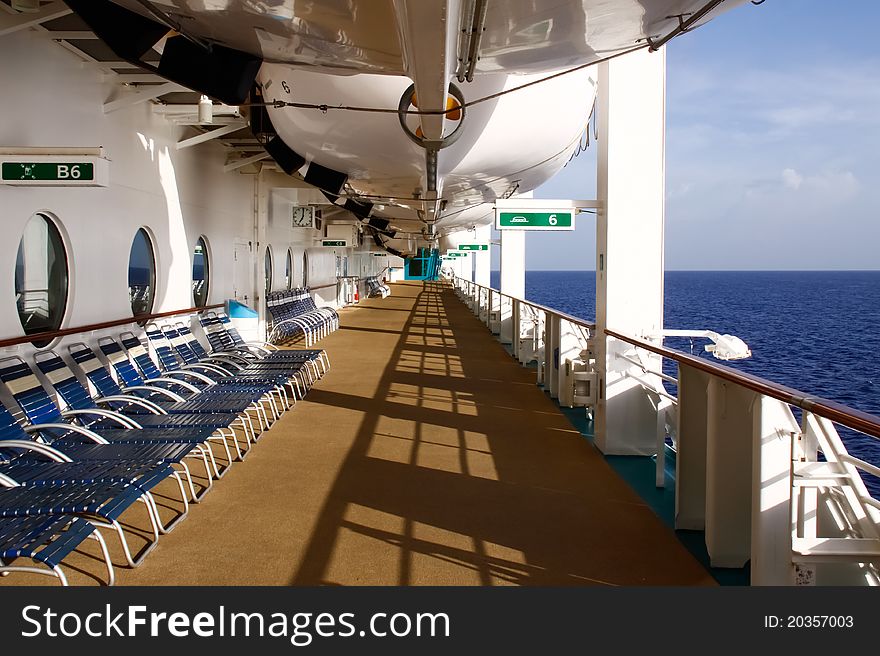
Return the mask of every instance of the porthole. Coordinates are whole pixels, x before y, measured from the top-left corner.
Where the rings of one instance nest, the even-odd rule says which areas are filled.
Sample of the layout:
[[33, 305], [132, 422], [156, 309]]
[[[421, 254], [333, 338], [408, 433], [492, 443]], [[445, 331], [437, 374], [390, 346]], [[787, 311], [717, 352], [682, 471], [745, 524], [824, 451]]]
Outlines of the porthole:
[[272, 257], [271, 248], [267, 247], [265, 252], [264, 261], [265, 292], [267, 293], [272, 290]]
[[[26, 335], [57, 330], [61, 325], [65, 312], [68, 295], [68, 265], [64, 244], [57, 226], [47, 215], [39, 213], [33, 215], [26, 225], [18, 247], [14, 278], [15, 297], [20, 321]], [[39, 347], [45, 346], [52, 340], [38, 340], [33, 343]]]
[[137, 316], [151, 313], [154, 304], [156, 279], [155, 274], [155, 259], [153, 246], [150, 238], [145, 229], [141, 228], [136, 234], [131, 246], [129, 263], [128, 280], [131, 306], [133, 315]]
[[202, 307], [206, 305], [208, 299], [210, 266], [207, 245], [204, 237], [200, 237], [197, 242], [193, 254], [192, 287], [193, 303], [195, 307]]

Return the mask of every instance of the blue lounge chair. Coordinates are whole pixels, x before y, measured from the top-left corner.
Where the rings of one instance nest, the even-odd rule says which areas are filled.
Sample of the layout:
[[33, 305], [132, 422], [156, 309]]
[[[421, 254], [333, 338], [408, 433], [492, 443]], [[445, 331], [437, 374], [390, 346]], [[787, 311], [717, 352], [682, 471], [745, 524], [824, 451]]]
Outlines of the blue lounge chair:
[[[163, 429], [133, 429], [130, 419], [121, 417], [114, 412], [101, 409], [73, 410], [63, 414], [26, 364], [18, 356], [0, 361], [0, 377], [7, 386], [31, 423], [40, 425], [41, 435], [51, 434], [51, 444], [61, 449], [71, 445], [77, 445], [87, 441], [94, 443], [139, 444], [157, 447], [164, 446], [190, 447], [187, 456], [192, 455], [199, 457], [205, 469], [207, 483], [201, 494], [196, 495], [189, 476], [190, 488], [196, 500], [202, 498], [212, 487], [212, 477], [220, 475], [212, 451], [207, 443], [213, 430], [209, 428]], [[101, 428], [97, 431], [65, 421], [69, 416], [82, 420], [92, 417], [113, 421], [124, 428]]]
[[[158, 544], [161, 524], [155, 504], [150, 494], [135, 486], [122, 483], [98, 483], [87, 485], [49, 483], [31, 486], [16, 484], [14, 479], [0, 479], [0, 518], [15, 518], [19, 517], [73, 515], [86, 518], [97, 527], [111, 529], [117, 534], [129, 567], [136, 567]], [[119, 518], [137, 502], [145, 503], [151, 527], [152, 539], [146, 548], [136, 557], [132, 555]]]
[[[111, 409], [120, 405], [137, 409], [141, 413], [131, 414], [115, 410], [114, 422], [121, 418], [131, 423], [133, 428], [168, 429], [197, 428], [211, 428], [214, 432], [210, 439], [222, 446], [226, 454], [227, 462], [232, 462], [228, 441], [237, 442], [233, 425], [238, 424], [246, 433], [251, 426], [235, 413], [225, 412], [204, 412], [204, 407], [192, 406], [187, 413], [179, 405], [174, 413], [170, 413], [150, 402], [136, 396], [120, 394], [94, 399], [60, 357], [52, 351], [45, 351], [34, 356], [35, 363], [52, 383], [55, 390], [64, 401], [69, 409], [64, 415], [80, 412], [86, 413], [99, 409], [99, 404], [109, 405]], [[97, 425], [101, 425], [99, 418]]]
[[[68, 348], [71, 356], [100, 395], [94, 399], [99, 403], [106, 403], [139, 421], [143, 414], [178, 415], [224, 415], [228, 417], [227, 423], [231, 430], [235, 425], [241, 428], [246, 437], [252, 432], [253, 425], [246, 413], [251, 407], [250, 397], [232, 398], [211, 394], [199, 394], [197, 389], [188, 385], [175, 385], [179, 391], [195, 390], [195, 394], [187, 399], [167, 388], [151, 384], [141, 378], [117, 343], [108, 337], [101, 342], [102, 351], [108, 356], [118, 376], [127, 386], [123, 388], [117, 383], [92, 349], [82, 343], [71, 344]], [[180, 383], [171, 378], [161, 382]], [[233, 431], [230, 436], [235, 444], [236, 438]]]
[[125, 332], [120, 335], [120, 341], [144, 378], [150, 382], [174, 380], [186, 382], [199, 394], [217, 394], [227, 398], [250, 398], [251, 410], [257, 418], [262, 428], [267, 428], [269, 423], [266, 405], [275, 414], [271, 397], [274, 386], [261, 381], [233, 381], [225, 378], [221, 379], [214, 371], [215, 377], [210, 377], [202, 370], [178, 368], [179, 362], [170, 347], [166, 343], [158, 330], [159, 336], [157, 355], [162, 371], [153, 361], [147, 349], [133, 333]]
[[[168, 467], [184, 456], [179, 454], [173, 459], [158, 457], [151, 445], [128, 444], [123, 450], [111, 445], [85, 445], [85, 450], [72, 445], [60, 450], [44, 442], [35, 441], [32, 436], [40, 435], [39, 431], [45, 429], [50, 436], [53, 428], [39, 425], [29, 427], [29, 432], [18, 423], [5, 406], [0, 405], [0, 474], [22, 485], [58, 483], [92, 484], [96, 482], [124, 483], [140, 487], [146, 493], [154, 486], [146, 484], [157, 475], [174, 478], [178, 485], [184, 510], [183, 515], [175, 520], [175, 524], [185, 516], [188, 504], [183, 482], [177, 472]], [[171, 529], [170, 525], [165, 528], [165, 533]]]
[[170, 342], [155, 323], [145, 325], [145, 333], [156, 354], [160, 364], [166, 375], [180, 371], [197, 373], [211, 381], [212, 387], [217, 387], [236, 390], [243, 389], [247, 390], [261, 385], [264, 391], [263, 397], [273, 409], [273, 414], [277, 414], [277, 406], [289, 407], [289, 403], [285, 387], [288, 381], [286, 376], [277, 374], [238, 374], [232, 375], [230, 370], [215, 363], [202, 363], [190, 353], [184, 358], [177, 353]]
[[[160, 533], [167, 533], [186, 516], [188, 505], [181, 479], [168, 463], [153, 460], [141, 461], [115, 459], [74, 461], [63, 451], [30, 440], [5, 408], [0, 405], [0, 457], [4, 458], [0, 471], [0, 517], [18, 517], [35, 515], [84, 514], [97, 526], [109, 528], [116, 532], [129, 567], [136, 567], [156, 545]], [[137, 558], [133, 557], [118, 518], [136, 502], [142, 502], [146, 507], [153, 535], [151, 543]], [[178, 484], [185, 510], [168, 526], [163, 525], [151, 490], [169, 478], [174, 478]], [[52, 425], [38, 427], [51, 431]]]
[[[60, 566], [63, 560], [87, 539], [95, 539], [99, 544], [108, 574], [108, 586], [115, 584], [115, 574], [105, 541], [95, 526], [87, 520], [69, 515], [49, 516], [8, 517], [0, 518], [0, 575], [5, 575], [15, 572], [24, 572], [57, 577], [63, 586], [68, 586], [68, 580]], [[48, 569], [10, 564], [19, 558], [28, 558]]]
[[303, 362], [257, 361], [250, 361], [239, 354], [208, 354], [195, 337], [189, 328], [181, 322], [174, 326], [166, 325], [161, 328], [163, 334], [179, 358], [187, 364], [208, 362], [216, 365], [224, 370], [228, 376], [239, 378], [243, 376], [265, 376], [287, 385], [294, 399], [303, 398], [304, 390], [314, 381], [308, 367]]
[[329, 368], [329, 359], [325, 351], [321, 349], [280, 349], [275, 345], [268, 342], [245, 342], [233, 325], [226, 313], [216, 313], [212, 311], [204, 311], [199, 316], [199, 322], [213, 352], [234, 352], [241, 353], [255, 360], [274, 361], [313, 362], [317, 368], [317, 377], [323, 376]]

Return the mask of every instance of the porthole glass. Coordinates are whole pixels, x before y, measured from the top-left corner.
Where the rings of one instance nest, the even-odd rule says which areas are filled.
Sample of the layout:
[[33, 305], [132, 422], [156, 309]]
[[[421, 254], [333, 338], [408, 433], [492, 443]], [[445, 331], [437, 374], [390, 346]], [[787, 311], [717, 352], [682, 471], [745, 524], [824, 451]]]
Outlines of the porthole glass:
[[209, 281], [209, 260], [207, 246], [204, 237], [200, 237], [195, 247], [193, 255], [192, 288], [194, 307], [201, 307], [207, 304]]
[[272, 290], [272, 257], [271, 250], [268, 246], [265, 253], [264, 262], [265, 290], [266, 294]]
[[[66, 254], [61, 234], [53, 221], [43, 214], [34, 214], [26, 225], [17, 251], [14, 286], [17, 307], [20, 320], [26, 335], [56, 330], [61, 326], [68, 296], [68, 268]], [[50, 340], [34, 341], [35, 346], [46, 346]]]
[[128, 280], [132, 312], [135, 316], [148, 314], [152, 311], [155, 294], [155, 260], [153, 247], [149, 235], [142, 227], [136, 234], [131, 247], [129, 263]]
[[293, 274], [292, 267], [292, 254], [289, 248], [286, 255], [285, 278], [285, 289], [291, 289], [292, 285], [292, 278]]

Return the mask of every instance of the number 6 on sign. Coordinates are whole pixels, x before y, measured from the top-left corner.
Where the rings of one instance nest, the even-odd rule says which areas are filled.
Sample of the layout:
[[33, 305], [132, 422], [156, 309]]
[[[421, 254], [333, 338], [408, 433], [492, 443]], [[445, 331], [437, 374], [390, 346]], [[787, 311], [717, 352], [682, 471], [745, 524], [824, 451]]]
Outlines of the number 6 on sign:
[[549, 224], [555, 226], [558, 222], [556, 214], [551, 214], [548, 220]]

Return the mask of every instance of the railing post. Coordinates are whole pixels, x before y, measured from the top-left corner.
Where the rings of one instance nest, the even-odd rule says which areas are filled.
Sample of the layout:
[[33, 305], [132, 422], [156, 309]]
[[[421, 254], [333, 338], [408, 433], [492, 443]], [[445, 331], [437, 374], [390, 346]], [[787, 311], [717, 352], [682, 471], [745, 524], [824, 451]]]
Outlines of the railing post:
[[549, 337], [545, 346], [545, 388], [549, 393], [552, 398], [557, 398], [559, 393], [559, 369], [560, 365], [559, 356], [560, 319], [557, 315], [553, 314], [548, 317], [547, 323], [548, 327], [547, 334]]
[[576, 359], [581, 352], [582, 348], [577, 328], [570, 322], [563, 319], [558, 320], [559, 329], [557, 345], [558, 351], [558, 373], [557, 394], [560, 404], [570, 407], [574, 407], [574, 388], [570, 365], [567, 365], [567, 361]]
[[493, 289], [490, 288], [486, 290], [486, 303], [484, 313], [481, 318], [487, 327], [491, 330], [491, 319], [493, 306], [495, 297], [495, 293]]
[[521, 305], [519, 300], [512, 298], [510, 300], [512, 324], [512, 334], [511, 338], [512, 352], [514, 358], [520, 361], [521, 341], [521, 331], [520, 327], [521, 321]]
[[501, 320], [502, 310], [506, 297], [502, 294], [496, 293], [493, 298], [490, 313], [490, 331], [495, 335], [499, 335], [499, 341], [504, 341], [501, 337]]
[[795, 569], [792, 562], [791, 501], [792, 439], [800, 430], [787, 404], [763, 395], [757, 400], [754, 418], [753, 445], [751, 548], [751, 585], [793, 585], [795, 581]]
[[712, 376], [708, 389], [707, 461], [705, 538], [711, 565], [717, 567], [742, 568], [751, 556], [751, 515], [753, 448], [753, 436], [756, 412], [760, 409], [759, 396], [756, 392]]
[[508, 344], [513, 342], [514, 333], [513, 326], [513, 319], [512, 306], [505, 307], [502, 299], [502, 303], [499, 306], [499, 341], [503, 344]]
[[675, 529], [680, 530], [701, 530], [705, 529], [706, 505], [706, 486], [708, 406], [708, 398], [709, 374], [683, 364], [679, 364], [678, 375], [678, 418], [676, 432]]
[[666, 457], [666, 417], [668, 409], [674, 407], [673, 402], [663, 396], [658, 396], [657, 407], [657, 414], [656, 437], [657, 448], [655, 470], [655, 486], [658, 488], [664, 488], [666, 483], [665, 477]]

